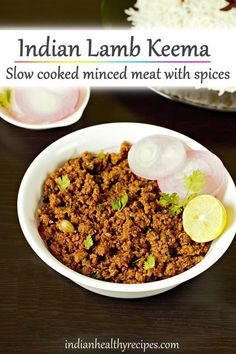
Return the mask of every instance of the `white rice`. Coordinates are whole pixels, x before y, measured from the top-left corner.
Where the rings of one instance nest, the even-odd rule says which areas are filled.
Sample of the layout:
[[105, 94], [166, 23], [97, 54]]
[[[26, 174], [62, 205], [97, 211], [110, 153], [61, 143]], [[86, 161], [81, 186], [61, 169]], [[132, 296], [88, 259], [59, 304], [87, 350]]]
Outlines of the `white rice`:
[[180, 0], [138, 0], [134, 6], [136, 8], [130, 8], [124, 11], [128, 16], [128, 21], [131, 21], [135, 28], [145, 28], [149, 29], [156, 28], [171, 28], [202, 29], [206, 28], [211, 29], [229, 29], [236, 28], [236, 7], [228, 11], [220, 11], [220, 9], [230, 4], [224, 0], [186, 0], [183, 2]]
[[[181, 29], [236, 29], [236, 8], [226, 11], [219, 11], [230, 3], [225, 0], [183, 0], [185, 1], [177, 0], [137, 0], [134, 8], [130, 8], [124, 11], [128, 16], [127, 20], [131, 22], [134, 27], [138, 29], [142, 28], [149, 29], [174, 29], [172, 28]], [[220, 96], [224, 92], [236, 92], [236, 87], [229, 87], [222, 90], [222, 88], [218, 90]]]

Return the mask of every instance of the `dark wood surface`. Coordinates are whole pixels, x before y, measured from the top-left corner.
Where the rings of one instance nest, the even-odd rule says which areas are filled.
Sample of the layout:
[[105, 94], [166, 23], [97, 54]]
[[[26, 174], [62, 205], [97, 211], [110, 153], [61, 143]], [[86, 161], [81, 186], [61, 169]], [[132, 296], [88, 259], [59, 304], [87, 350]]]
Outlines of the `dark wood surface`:
[[[85, 290], [58, 274], [41, 261], [25, 240], [18, 222], [16, 210], [16, 201], [18, 189], [23, 175], [32, 160], [50, 143], [67, 134], [81, 128], [101, 123], [124, 121], [150, 123], [174, 129], [195, 139], [217, 154], [224, 162], [232, 177], [236, 181], [236, 139], [236, 114], [222, 113], [204, 110], [173, 102], [161, 97], [147, 89], [140, 89], [135, 91], [93, 90], [89, 104], [81, 120], [70, 127], [44, 131], [24, 130], [0, 120], [0, 133], [1, 149], [0, 156], [1, 174], [0, 213], [1, 217], [0, 238], [1, 255], [0, 260], [1, 284], [0, 315], [0, 353], [21, 353], [25, 354], [42, 353], [65, 353], [70, 351], [64, 349], [65, 339], [75, 341], [80, 337], [85, 341], [93, 340], [96, 336], [99, 340], [109, 340], [113, 338], [136, 342], [140, 340], [179, 342], [180, 348], [177, 353], [222, 353], [227, 354], [236, 353], [236, 301], [235, 268], [236, 244], [234, 242], [224, 256], [206, 272], [194, 279], [166, 293], [150, 298], [134, 300], [126, 300], [114, 299], [97, 295]], [[100, 1], [76, 1], [70, 0], [64, 3], [53, 1], [30, 2], [26, 0], [19, 2], [15, 0], [16, 8], [6, 2], [1, 4], [0, 23], [22, 24], [27, 23], [75, 24], [100, 23]], [[76, 6], [77, 12], [70, 9], [71, 3]], [[155, 352], [170, 353], [175, 351], [159, 351]], [[12, 7], [12, 15], [8, 14]]]

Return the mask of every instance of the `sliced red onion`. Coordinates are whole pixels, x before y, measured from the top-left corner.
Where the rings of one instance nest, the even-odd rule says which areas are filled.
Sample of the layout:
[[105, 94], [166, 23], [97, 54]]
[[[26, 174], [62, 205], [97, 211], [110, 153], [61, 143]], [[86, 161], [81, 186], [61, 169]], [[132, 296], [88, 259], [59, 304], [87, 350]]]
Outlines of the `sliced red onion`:
[[79, 88], [15, 88], [13, 97], [12, 108], [12, 112], [14, 116], [18, 119], [22, 121], [29, 122], [36, 122], [41, 123], [52, 122], [60, 120], [71, 114], [75, 111], [78, 102], [79, 96]]
[[187, 150], [187, 158], [184, 164], [180, 170], [176, 173], [168, 177], [159, 179], [158, 182], [160, 188], [162, 192], [170, 194], [176, 192], [182, 197], [184, 197], [186, 193], [184, 186], [184, 176], [188, 176], [192, 174], [193, 171], [198, 169], [205, 174], [205, 185], [199, 193], [210, 194], [217, 197], [226, 186], [227, 180], [226, 171], [224, 166], [222, 162], [217, 156], [212, 153], [208, 151], [198, 150]]
[[128, 156], [128, 160], [129, 166], [133, 173], [141, 177], [152, 180], [165, 177], [175, 172], [180, 169], [184, 162], [186, 158], [186, 149], [184, 144], [180, 140], [170, 136], [160, 135], [152, 135], [144, 138], [133, 145], [130, 150]]

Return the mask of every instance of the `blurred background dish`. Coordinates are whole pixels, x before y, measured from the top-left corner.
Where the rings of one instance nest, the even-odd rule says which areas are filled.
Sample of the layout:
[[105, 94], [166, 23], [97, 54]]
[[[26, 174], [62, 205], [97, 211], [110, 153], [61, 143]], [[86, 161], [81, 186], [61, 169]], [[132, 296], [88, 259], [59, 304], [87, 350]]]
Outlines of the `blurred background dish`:
[[127, 16], [125, 13], [125, 9], [126, 9], [134, 5], [136, 1], [134, 0], [121, 0], [117, 1], [111, 0], [103, 0], [101, 5], [102, 9], [102, 21], [104, 26], [107, 26], [115, 28], [120, 27], [130, 27], [130, 23], [127, 20]]
[[[229, 112], [236, 112], [236, 92], [233, 93], [227, 92], [221, 95], [218, 94], [218, 91], [206, 89], [196, 89], [192, 87], [186, 88], [161, 88], [156, 86], [151, 88], [155, 92], [169, 99], [180, 102], [203, 108], [222, 111]], [[119, 2], [115, 2], [111, 0], [103, 0], [102, 5], [102, 21], [104, 26], [112, 28], [127, 27], [127, 28], [131, 26], [131, 23], [127, 21], [128, 15], [125, 14], [125, 10], [135, 5], [136, 0], [120, 0]]]
[[24, 88], [19, 87], [15, 88], [0, 88], [0, 117], [7, 121], [7, 122], [22, 128], [39, 130], [59, 127], [71, 125], [80, 119], [87, 104], [90, 96], [90, 89], [87, 87], [75, 88]]
[[155, 92], [163, 96], [172, 100], [196, 106], [202, 108], [210, 109], [215, 110], [232, 112], [236, 112], [236, 93], [231, 93], [225, 92], [223, 95], [219, 96], [217, 91], [205, 89], [185, 88], [168, 88], [152, 87], [151, 89]]

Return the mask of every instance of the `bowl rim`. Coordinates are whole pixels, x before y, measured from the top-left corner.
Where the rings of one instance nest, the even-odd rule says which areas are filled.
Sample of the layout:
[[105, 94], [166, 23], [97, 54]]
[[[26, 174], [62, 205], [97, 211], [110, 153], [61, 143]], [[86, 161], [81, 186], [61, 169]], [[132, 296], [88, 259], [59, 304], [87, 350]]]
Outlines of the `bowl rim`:
[[84, 96], [83, 97], [82, 104], [78, 106], [78, 107], [73, 113], [62, 119], [51, 123], [36, 124], [26, 123], [19, 121], [18, 120], [13, 118], [9, 115], [5, 113], [3, 109], [2, 110], [0, 106], [0, 118], [1, 118], [7, 122], [16, 126], [22, 128], [33, 130], [42, 130], [63, 127], [73, 124], [78, 121], [81, 117], [87, 105], [90, 98], [90, 94], [91, 92], [90, 87], [86, 86], [80, 86], [82, 87], [78, 87], [78, 89], [83, 91]]
[[[38, 245], [36, 237], [32, 235], [29, 225], [29, 221], [24, 212], [24, 195], [28, 187], [32, 173], [40, 161], [46, 157], [56, 146], [63, 144], [66, 140], [70, 140], [70, 138], [88, 130], [94, 130], [99, 129], [104, 130], [104, 127], [116, 127], [125, 125], [126, 129], [134, 129], [135, 125], [147, 126], [151, 128], [159, 129], [162, 134], [178, 136], [181, 140], [191, 142], [205, 150], [207, 150], [205, 147], [187, 136], [170, 129], [144, 123], [118, 122], [116, 123], [106, 123], [87, 127], [68, 134], [57, 140], [44, 149], [33, 161], [28, 168], [24, 175], [20, 185], [17, 200], [17, 210], [19, 222], [26, 240], [37, 255], [47, 264], [56, 271], [78, 284], [82, 286], [111, 292], [130, 293], [147, 292], [164, 289], [169, 287], [173, 287], [193, 278], [206, 270], [216, 262], [223, 255], [230, 245], [234, 238], [236, 230], [236, 219], [235, 217], [231, 225], [228, 225], [222, 236], [213, 242], [208, 252], [209, 256], [188, 270], [169, 278], [145, 283], [133, 284], [113, 283], [92, 278], [79, 273], [69, 268], [59, 261], [50, 253], [45, 244], [44, 247]], [[232, 201], [235, 197], [235, 210], [236, 208], [236, 188], [231, 177], [227, 170], [228, 180], [228, 188], [232, 189]], [[217, 245], [218, 240], [221, 240], [224, 235], [224, 242], [220, 242], [219, 248]], [[39, 234], [37, 233], [37, 238], [41, 238]], [[215, 250], [216, 255], [211, 256]]]

